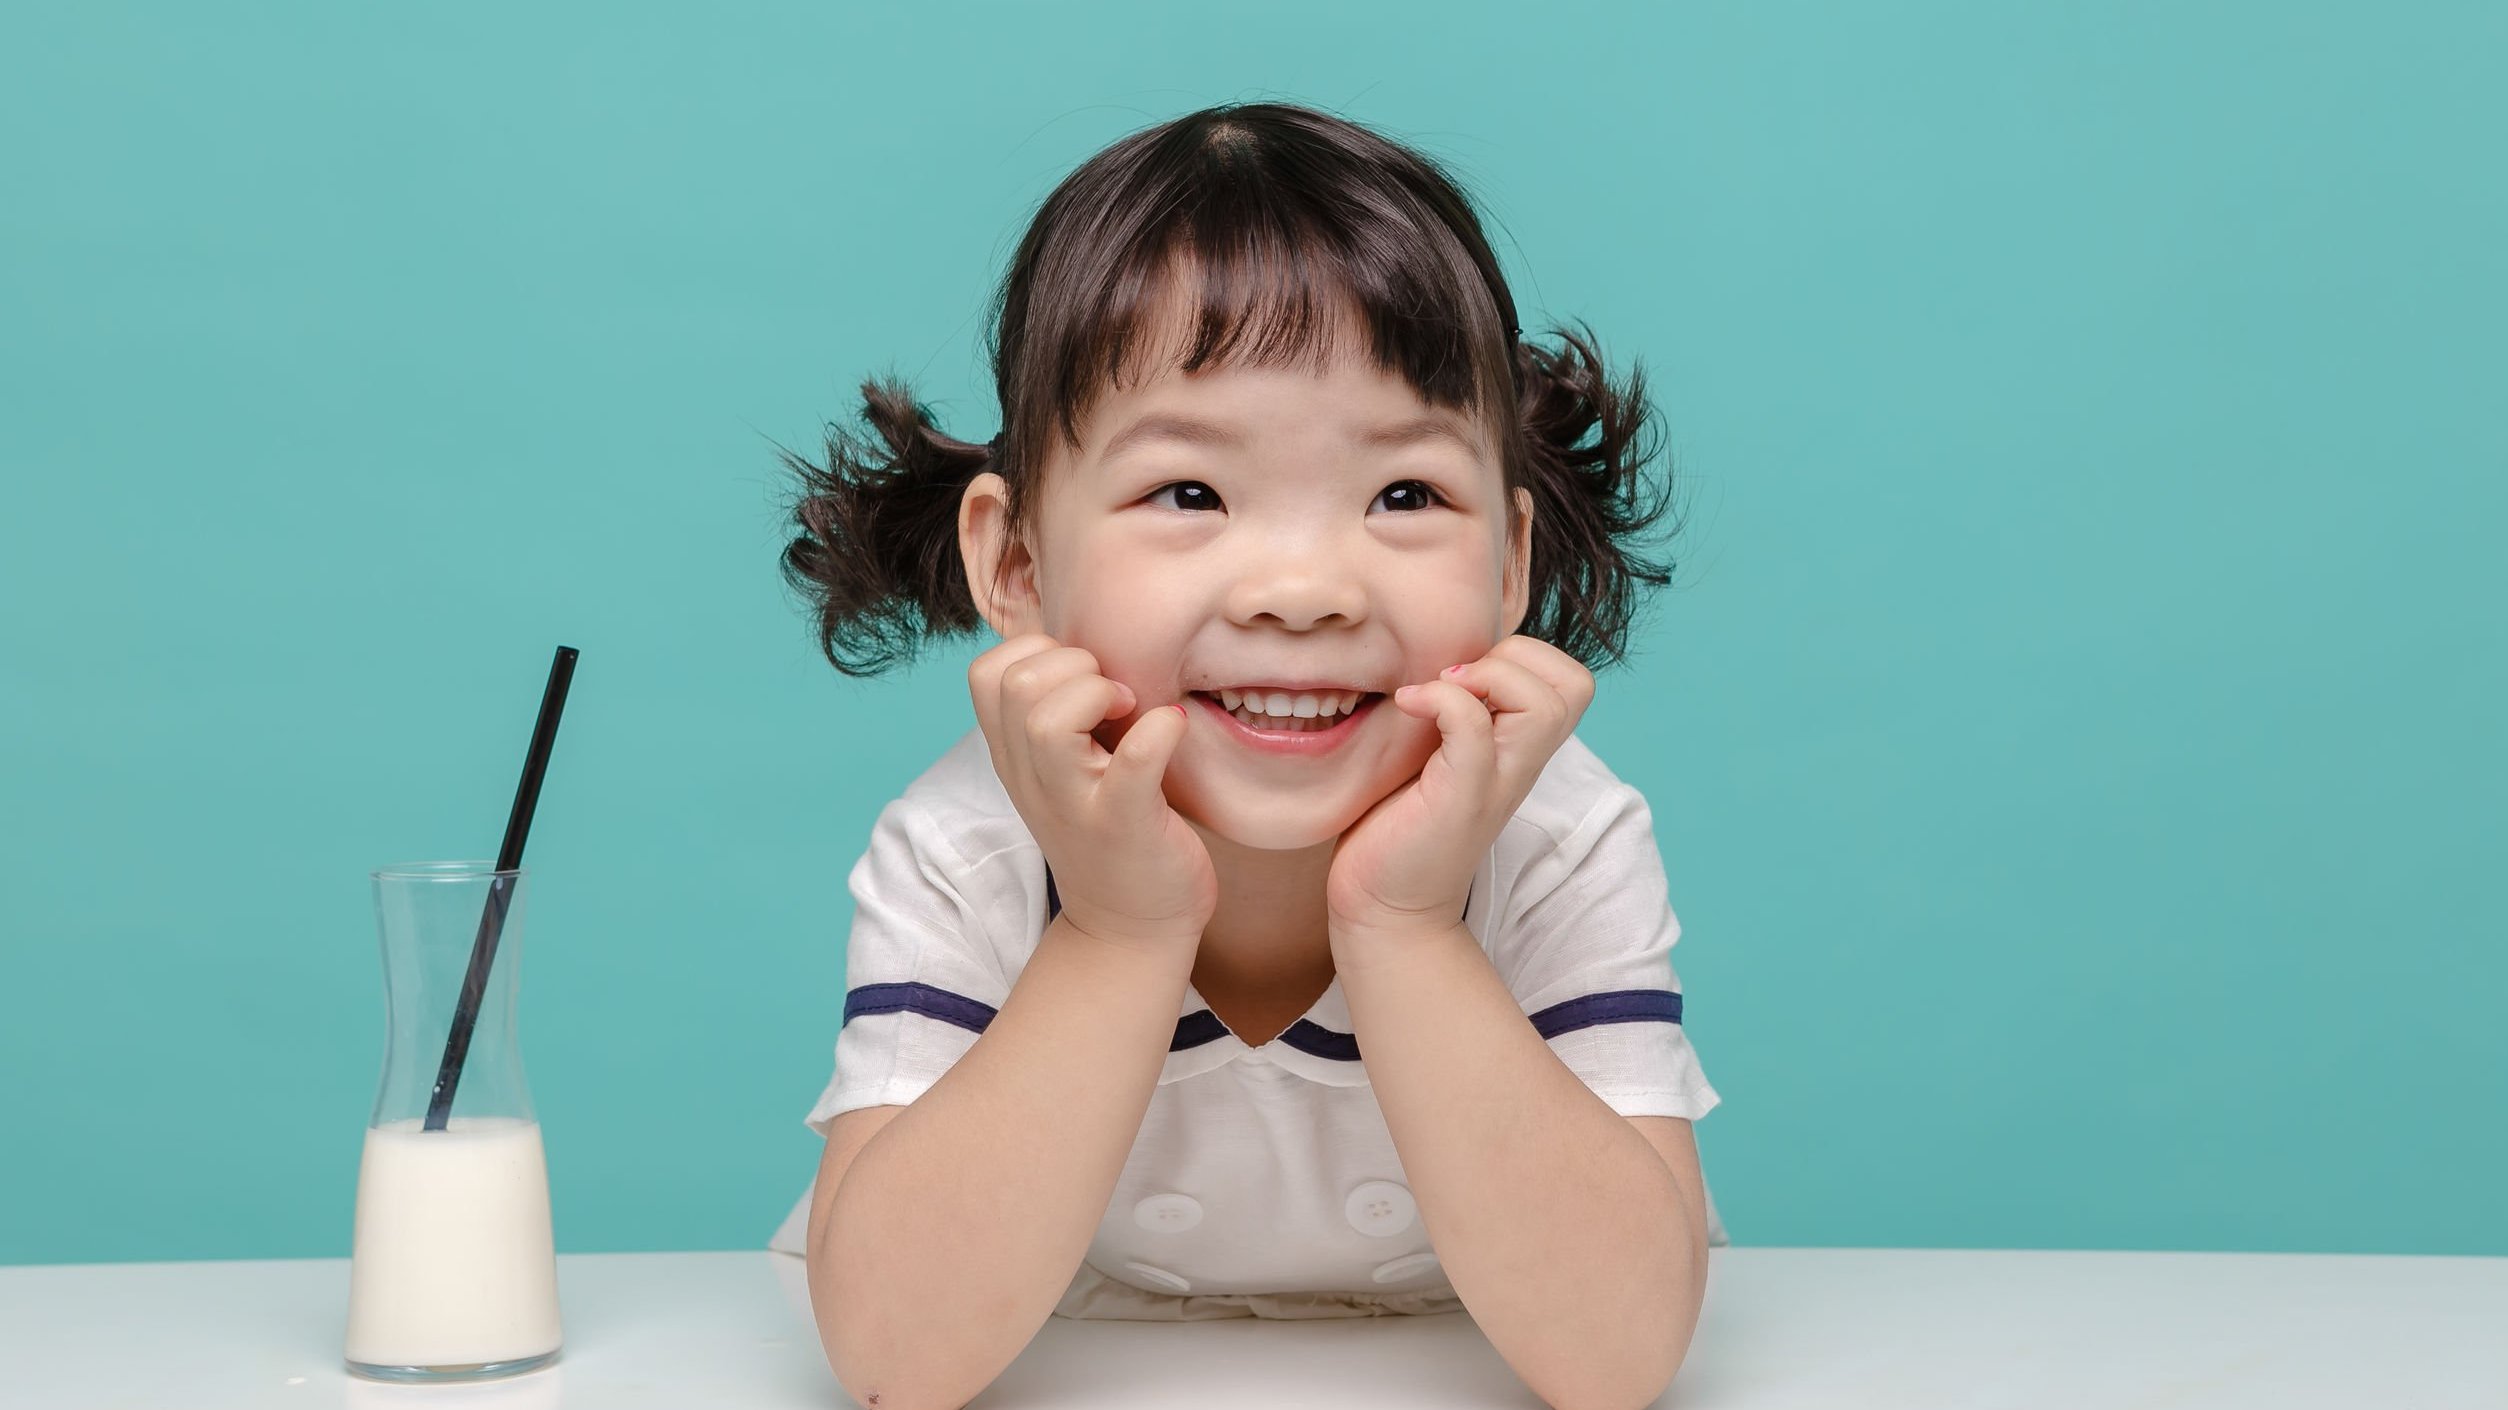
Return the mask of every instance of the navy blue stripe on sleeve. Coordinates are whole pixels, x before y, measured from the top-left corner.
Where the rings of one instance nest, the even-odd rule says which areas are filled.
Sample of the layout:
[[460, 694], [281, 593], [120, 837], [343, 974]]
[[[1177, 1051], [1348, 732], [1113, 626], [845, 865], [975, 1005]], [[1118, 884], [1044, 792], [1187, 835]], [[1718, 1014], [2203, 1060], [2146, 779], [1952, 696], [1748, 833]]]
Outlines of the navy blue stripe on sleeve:
[[842, 1022], [850, 1022], [859, 1015], [895, 1012], [916, 1012], [981, 1034], [998, 1011], [993, 1007], [960, 995], [918, 982], [871, 984], [857, 987], [848, 992]]
[[1682, 1022], [1683, 996], [1679, 991], [1634, 989], [1594, 993], [1558, 1003], [1530, 1015], [1531, 1021], [1545, 1039], [1580, 1028], [1602, 1024], [1641, 1021]]

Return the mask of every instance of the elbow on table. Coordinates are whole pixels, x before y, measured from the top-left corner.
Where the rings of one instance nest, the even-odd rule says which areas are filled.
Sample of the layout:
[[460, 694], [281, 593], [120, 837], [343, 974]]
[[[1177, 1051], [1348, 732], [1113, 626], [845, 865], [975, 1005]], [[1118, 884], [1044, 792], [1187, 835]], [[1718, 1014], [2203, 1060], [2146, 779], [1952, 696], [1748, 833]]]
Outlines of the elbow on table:
[[1538, 1381], [1516, 1369], [1527, 1388], [1554, 1410], [1638, 1410], [1658, 1404], [1671, 1387], [1687, 1357], [1692, 1335], [1685, 1331], [1676, 1336], [1650, 1340], [1615, 1354], [1585, 1356], [1581, 1359], [1539, 1367], [1543, 1377]]
[[[817, 1328], [826, 1362], [848, 1403], [869, 1410], [925, 1410], [925, 1406], [953, 1410], [973, 1396], [973, 1391], [950, 1398], [941, 1388], [929, 1384], [901, 1364], [901, 1360], [880, 1347], [861, 1344], [862, 1338], [840, 1334], [839, 1326], [858, 1333], [863, 1329], [861, 1323], [838, 1315], [820, 1314]], [[830, 1305], [829, 1314], [838, 1312]]]
[[1663, 1392], [1673, 1386], [1673, 1375], [1681, 1369], [1676, 1364], [1668, 1370], [1652, 1365], [1630, 1369], [1630, 1375], [1599, 1375], [1591, 1366], [1579, 1371], [1572, 1385], [1524, 1385], [1551, 1410], [1641, 1410], [1663, 1399]]
[[827, 1365], [851, 1404], [870, 1410], [956, 1410], [980, 1394], [1005, 1368], [1018, 1349], [943, 1347], [916, 1345], [912, 1330], [880, 1321], [879, 1309], [864, 1305], [830, 1282], [812, 1284], [814, 1318]]
[[958, 1410], [986, 1388], [982, 1384], [971, 1388], [920, 1381], [914, 1376], [894, 1374], [893, 1368], [857, 1367], [830, 1353], [829, 1365], [849, 1403], [865, 1410]]

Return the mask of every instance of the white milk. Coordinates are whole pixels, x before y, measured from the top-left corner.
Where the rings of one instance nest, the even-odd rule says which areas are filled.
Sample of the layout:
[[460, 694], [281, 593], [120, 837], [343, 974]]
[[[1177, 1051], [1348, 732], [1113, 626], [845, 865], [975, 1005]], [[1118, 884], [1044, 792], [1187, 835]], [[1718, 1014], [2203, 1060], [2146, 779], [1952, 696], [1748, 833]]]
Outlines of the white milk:
[[554, 1351], [561, 1339], [544, 1149], [539, 1125], [519, 1118], [454, 1116], [445, 1131], [424, 1131], [416, 1117], [367, 1130], [357, 1191], [345, 1356], [352, 1362], [388, 1367], [451, 1367], [529, 1358]]

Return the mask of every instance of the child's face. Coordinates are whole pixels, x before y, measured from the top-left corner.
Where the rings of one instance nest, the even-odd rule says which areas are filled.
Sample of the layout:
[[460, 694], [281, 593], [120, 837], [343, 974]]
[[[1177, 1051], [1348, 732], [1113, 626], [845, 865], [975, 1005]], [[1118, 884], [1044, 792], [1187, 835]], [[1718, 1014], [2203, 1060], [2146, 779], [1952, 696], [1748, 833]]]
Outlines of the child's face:
[[[1056, 451], [1030, 528], [1035, 574], [992, 614], [1005, 636], [1036, 629], [1093, 653], [1103, 674], [1132, 688], [1136, 709], [1095, 731], [1110, 751], [1141, 713], [1183, 702], [1189, 723], [1164, 776], [1167, 799], [1188, 819], [1245, 847], [1289, 849], [1326, 843], [1417, 771], [1438, 746], [1437, 727], [1377, 699], [1319, 756], [1275, 752], [1249, 742], [1215, 706], [1218, 687], [1321, 681], [1385, 694], [1481, 656], [1520, 625], [1529, 545], [1530, 495], [1516, 491], [1524, 521], [1509, 538], [1499, 459], [1486, 427], [1428, 405], [1400, 377], [1367, 361], [1354, 326], [1346, 326], [1327, 370], [1227, 368], [1109, 389], [1088, 416], [1078, 456]], [[1453, 433], [1371, 443], [1368, 433], [1425, 420]], [[1209, 424], [1231, 444], [1159, 432], [1155, 418]]]

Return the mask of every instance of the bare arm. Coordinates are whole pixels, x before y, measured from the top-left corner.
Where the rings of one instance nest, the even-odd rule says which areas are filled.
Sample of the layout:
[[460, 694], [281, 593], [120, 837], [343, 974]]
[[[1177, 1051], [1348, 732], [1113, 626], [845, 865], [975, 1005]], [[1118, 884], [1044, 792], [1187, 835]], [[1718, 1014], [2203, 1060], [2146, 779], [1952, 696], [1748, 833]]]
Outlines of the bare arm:
[[1192, 945], [1128, 946], [1102, 941], [1072, 925], [1066, 913], [1048, 926], [1005, 1002], [973, 1047], [912, 1105], [892, 1111], [847, 1163], [832, 1136], [810, 1212], [807, 1265], [814, 1314], [832, 1370], [857, 1403], [883, 1410], [954, 1410], [988, 1386], [1031, 1340], [1067, 1286], [1106, 1211], [1162, 1069], [1196, 951]]
[[1702, 1310], [1708, 1265], [1703, 1197], [1694, 1186], [1695, 1155], [1677, 1172], [1645, 1135], [1605, 1103], [1565, 1065], [1529, 1021], [1471, 933], [1458, 924], [1404, 945], [1378, 945], [1367, 963], [1337, 950], [1347, 1001], [1374, 1090], [1429, 1234], [1461, 1300], [1504, 1360], [1533, 1393], [1562, 1410], [1618, 1410], [1654, 1404], [1684, 1362]]

